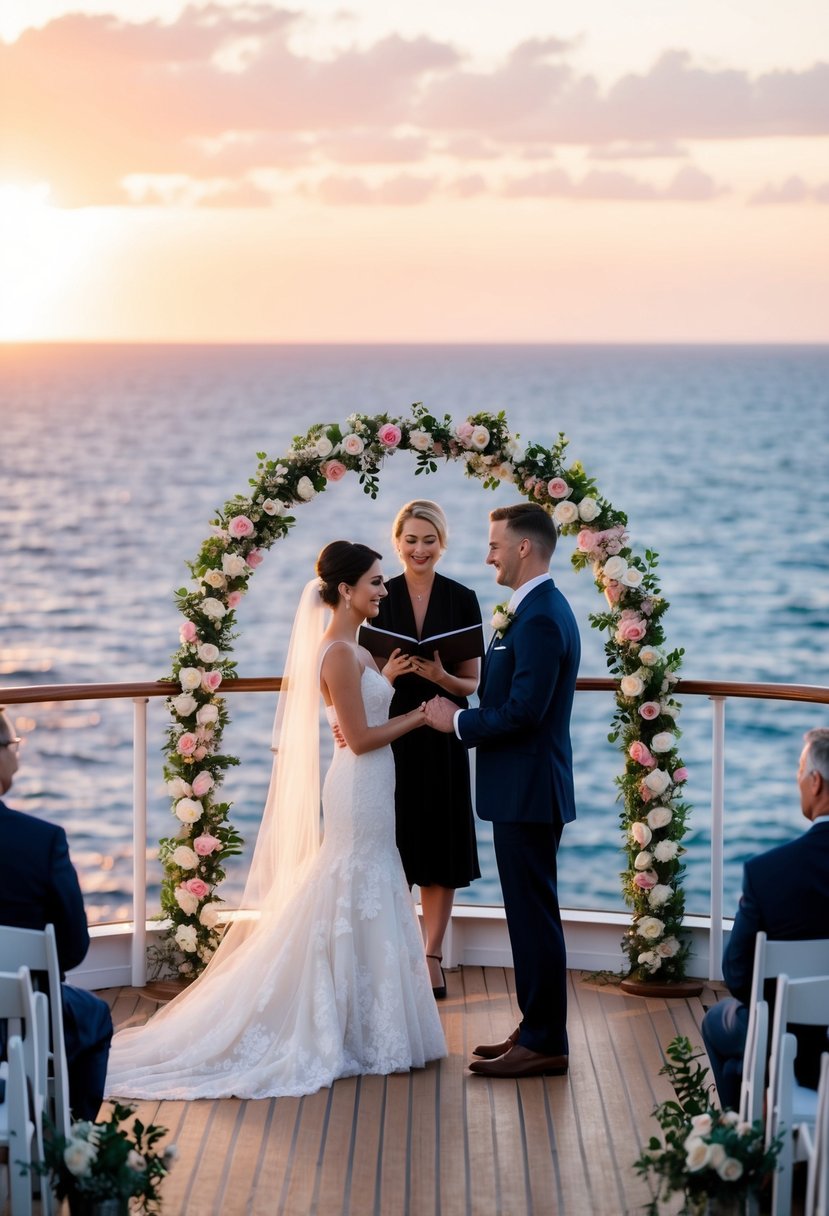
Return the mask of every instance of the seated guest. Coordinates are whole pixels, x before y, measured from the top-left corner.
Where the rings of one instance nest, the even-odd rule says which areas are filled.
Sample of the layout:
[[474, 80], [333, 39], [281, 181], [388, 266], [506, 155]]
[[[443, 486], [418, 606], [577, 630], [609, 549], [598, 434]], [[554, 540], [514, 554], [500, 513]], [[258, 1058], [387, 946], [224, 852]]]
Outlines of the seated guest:
[[[717, 1003], [703, 1018], [702, 1031], [722, 1107], [738, 1108], [747, 1028], [756, 934], [764, 930], [770, 940], [805, 940], [829, 937], [829, 728], [807, 731], [797, 776], [802, 813], [812, 826], [797, 839], [759, 855], [745, 864], [742, 894], [732, 933], [723, 957], [723, 976], [732, 996]], [[826, 1030], [819, 1027], [793, 1027], [798, 1043], [795, 1071], [799, 1084], [817, 1088], [821, 1050], [827, 1050]], [[767, 986], [766, 999], [773, 999], [773, 984]]]
[[[50, 922], [55, 928], [61, 973], [78, 965], [88, 952], [89, 938], [83, 900], [76, 872], [71, 862], [63, 828], [10, 809], [0, 799], [0, 925], [41, 930]], [[108, 1004], [92, 993], [63, 983], [61, 990], [71, 1109], [75, 1119], [96, 1120], [102, 1101], [112, 1027]], [[0, 708], [0, 798], [9, 790], [18, 767], [19, 741], [5, 712]]]

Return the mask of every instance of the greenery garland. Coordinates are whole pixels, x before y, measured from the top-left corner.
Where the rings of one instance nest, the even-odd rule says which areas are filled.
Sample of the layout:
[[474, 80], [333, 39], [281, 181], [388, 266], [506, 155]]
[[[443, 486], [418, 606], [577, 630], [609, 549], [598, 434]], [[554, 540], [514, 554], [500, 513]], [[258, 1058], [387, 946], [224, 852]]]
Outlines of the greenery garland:
[[589, 566], [608, 607], [590, 617], [593, 626], [605, 632], [608, 668], [619, 680], [610, 740], [621, 745], [625, 769], [617, 779], [627, 866], [621, 875], [624, 899], [632, 909], [632, 922], [624, 940], [632, 979], [683, 979], [689, 947], [680, 929], [684, 912], [682, 843], [689, 808], [680, 793], [688, 774], [678, 753], [678, 703], [672, 695], [684, 651], [665, 652], [663, 620], [668, 607], [656, 580], [657, 553], [632, 554], [625, 516], [600, 495], [578, 460], [565, 467], [567, 440], [562, 434], [550, 449], [533, 442], [524, 448], [510, 431], [504, 414], [478, 413], [455, 426], [448, 414], [440, 420], [416, 403], [409, 418], [352, 414], [344, 424], [317, 424], [294, 441], [288, 455], [275, 462], [262, 453], [248, 496], [238, 495], [225, 504], [190, 568], [194, 583], [175, 592], [182, 615], [180, 646], [172, 658], [172, 677], [182, 691], [168, 700], [172, 721], [167, 734], [165, 773], [178, 833], [159, 842], [164, 872], [160, 906], [172, 925], [164, 949], [181, 975], [193, 976], [205, 966], [218, 945], [223, 904], [217, 892], [227, 858], [241, 852], [241, 838], [228, 819], [230, 804], [218, 796], [227, 769], [239, 760], [220, 751], [228, 710], [219, 690], [223, 680], [236, 674], [230, 658], [236, 610], [266, 550], [294, 526], [293, 508], [310, 500], [351, 471], [357, 474], [365, 492], [376, 498], [382, 462], [399, 449], [414, 453], [417, 474], [435, 472], [439, 460], [461, 462], [467, 475], [493, 490], [506, 481], [523, 496], [549, 510], [563, 534], [577, 536], [572, 562], [577, 569]]

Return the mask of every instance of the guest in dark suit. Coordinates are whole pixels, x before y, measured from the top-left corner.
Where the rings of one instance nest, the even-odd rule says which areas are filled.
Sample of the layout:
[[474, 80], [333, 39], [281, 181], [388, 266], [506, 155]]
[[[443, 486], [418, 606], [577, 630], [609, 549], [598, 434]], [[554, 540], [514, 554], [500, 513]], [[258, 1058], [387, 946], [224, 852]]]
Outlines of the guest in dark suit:
[[[756, 934], [763, 930], [771, 940], [804, 940], [829, 937], [829, 729], [819, 728], [806, 733], [797, 776], [802, 814], [812, 826], [795, 840], [766, 852], [745, 863], [741, 900], [723, 959], [723, 975], [732, 996], [719, 1002], [706, 1013], [702, 1025], [703, 1036], [722, 1106], [735, 1108], [739, 1105], [743, 1060], [749, 1012], [746, 1003], [750, 997]], [[798, 1043], [795, 1071], [800, 1084], [817, 1088], [821, 1050], [827, 1050], [826, 1031], [819, 1027], [794, 1028]]]
[[[77, 966], [87, 954], [89, 939], [86, 917], [77, 875], [71, 862], [63, 828], [10, 809], [0, 799], [0, 924], [27, 929], [43, 929], [50, 922], [55, 928], [61, 972]], [[102, 1102], [112, 1025], [108, 1004], [90, 992], [63, 983], [61, 993], [72, 1114], [76, 1118], [95, 1121]], [[5, 712], [0, 708], [0, 796], [9, 790], [18, 767], [19, 741]]]
[[572, 610], [548, 574], [558, 532], [550, 515], [536, 504], [520, 504], [491, 511], [488, 562], [495, 570], [498, 584], [514, 589], [504, 618], [485, 656], [477, 708], [461, 710], [443, 697], [427, 702], [427, 720], [435, 729], [454, 730], [466, 747], [476, 747], [476, 807], [479, 817], [493, 822], [493, 837], [512, 951], [521, 1024], [504, 1042], [476, 1047], [472, 1071], [495, 1078], [563, 1074], [569, 1069], [566, 1018], [566, 953], [557, 895], [557, 850], [564, 824], [576, 818], [569, 725], [580, 654], [579, 634]]

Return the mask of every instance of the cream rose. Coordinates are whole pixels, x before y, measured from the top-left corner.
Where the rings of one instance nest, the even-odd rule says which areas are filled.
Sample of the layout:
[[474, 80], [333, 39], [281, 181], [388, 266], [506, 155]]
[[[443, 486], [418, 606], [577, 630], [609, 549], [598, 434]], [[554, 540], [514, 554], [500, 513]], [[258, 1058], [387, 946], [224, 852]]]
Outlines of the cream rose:
[[658, 796], [665, 792], [671, 784], [671, 779], [668, 773], [663, 770], [657, 768], [647, 773], [643, 779], [644, 783], [650, 791]]
[[232, 578], [237, 578], [247, 574], [247, 563], [242, 555], [233, 553], [234, 554], [224, 554], [222, 558], [222, 570], [225, 576]]
[[590, 497], [585, 497], [578, 505], [578, 513], [581, 520], [585, 522], [591, 522], [596, 519], [600, 512], [599, 506], [597, 500]]
[[662, 657], [660, 653], [657, 649], [650, 647], [643, 647], [639, 653], [639, 659], [641, 663], [647, 667], [652, 667], [659, 663]]
[[674, 937], [669, 937], [655, 947], [657, 951], [662, 957], [672, 958], [679, 952], [680, 946], [679, 940]]
[[560, 526], [567, 526], [575, 521], [578, 517], [578, 508], [572, 501], [565, 500], [558, 503], [553, 511], [553, 520]]
[[179, 800], [176, 804], [174, 812], [177, 817], [182, 823], [191, 824], [197, 821], [201, 816], [203, 812], [202, 804], [198, 801], [186, 797]]
[[201, 608], [202, 612], [208, 617], [215, 620], [221, 620], [226, 614], [226, 608], [220, 601], [212, 597], [207, 597], [202, 601]]
[[470, 446], [476, 451], [481, 452], [486, 448], [490, 441], [490, 432], [484, 425], [476, 425], [473, 429], [469, 437]]
[[690, 1125], [693, 1133], [698, 1136], [704, 1137], [709, 1135], [713, 1129], [713, 1122], [710, 1114], [706, 1112], [701, 1114], [693, 1116], [690, 1121]]
[[184, 692], [172, 699], [171, 704], [177, 715], [181, 718], [188, 718], [197, 708], [197, 702], [190, 692]]
[[219, 713], [218, 706], [211, 704], [201, 706], [196, 715], [196, 721], [201, 726], [211, 725], [218, 720]]
[[201, 681], [201, 671], [193, 667], [181, 667], [178, 674], [179, 682], [184, 692], [191, 692], [200, 687]]
[[633, 566], [628, 566], [621, 576], [619, 580], [625, 587], [636, 588], [641, 585], [643, 578], [642, 572]]
[[84, 1177], [97, 1156], [97, 1150], [96, 1146], [85, 1140], [70, 1139], [66, 1145], [63, 1154], [64, 1163], [71, 1174], [76, 1177]]
[[171, 797], [177, 799], [185, 797], [189, 797], [192, 793], [192, 787], [182, 777], [174, 777], [166, 785], [167, 791]]
[[634, 860], [634, 865], [637, 870], [644, 871], [648, 870], [652, 864], [653, 858], [651, 853], [646, 851], [641, 851], [636, 856]]
[[296, 492], [299, 498], [304, 501], [310, 501], [316, 495], [316, 491], [312, 481], [309, 477], [304, 476], [299, 479], [297, 485]]
[[358, 434], [350, 433], [345, 436], [342, 441], [342, 447], [345, 453], [352, 456], [360, 455], [363, 451], [365, 446], [363, 439]]
[[673, 817], [673, 812], [669, 807], [663, 806], [657, 806], [647, 813], [647, 822], [652, 829], [658, 830], [668, 825], [671, 821]]
[[708, 1145], [699, 1137], [689, 1137], [684, 1146], [686, 1151], [686, 1167], [691, 1172], [698, 1172], [708, 1165], [708, 1156], [709, 1152]]
[[508, 627], [510, 623], [510, 619], [506, 612], [497, 611], [493, 613], [490, 624], [493, 631], [503, 633]]
[[195, 869], [199, 862], [199, 858], [195, 851], [187, 846], [181, 845], [176, 848], [171, 856], [174, 863], [182, 869]]
[[188, 916], [194, 915], [198, 908], [199, 901], [194, 895], [181, 886], [177, 886], [174, 891], [174, 897], [179, 907], [184, 914]]
[[198, 648], [198, 655], [200, 660], [207, 664], [212, 664], [219, 658], [219, 651], [218, 647], [211, 643], [202, 643]]
[[190, 925], [181, 925], [177, 927], [174, 935], [177, 943], [184, 952], [191, 953], [196, 951], [197, 947], [197, 933], [195, 927]]
[[645, 848], [650, 842], [652, 838], [652, 833], [650, 828], [644, 822], [638, 821], [631, 825], [630, 833], [632, 840], [642, 848]]
[[314, 446], [317, 455], [322, 459], [326, 458], [333, 452], [333, 445], [331, 441], [327, 436], [323, 435], [318, 438]]
[[725, 1159], [714, 1167], [721, 1178], [725, 1181], [730, 1182], [738, 1181], [742, 1176], [745, 1169], [739, 1159], [726, 1156]]
[[212, 902], [204, 905], [199, 915], [199, 919], [200, 923], [209, 929], [214, 928], [218, 922], [219, 918], [219, 907], [217, 903]]
[[604, 564], [602, 570], [603, 578], [614, 581], [620, 581], [627, 568], [627, 564], [623, 558], [619, 556], [611, 556]]
[[664, 923], [656, 917], [643, 917], [637, 923], [637, 930], [640, 936], [648, 940], [654, 941], [660, 937], [664, 931]]
[[635, 698], [639, 696], [643, 693], [645, 687], [644, 682], [639, 676], [631, 674], [622, 677], [620, 684], [620, 690], [625, 697], [631, 698]]
[[224, 589], [226, 586], [226, 579], [224, 574], [217, 569], [210, 569], [203, 575], [203, 582], [215, 589]]
[[660, 732], [653, 736], [650, 746], [652, 751], [658, 753], [665, 753], [671, 751], [674, 746], [675, 740], [675, 736], [670, 732]]
[[269, 498], [263, 500], [262, 507], [263, 511], [268, 515], [272, 517], [278, 516], [283, 514], [285, 509], [282, 503]]

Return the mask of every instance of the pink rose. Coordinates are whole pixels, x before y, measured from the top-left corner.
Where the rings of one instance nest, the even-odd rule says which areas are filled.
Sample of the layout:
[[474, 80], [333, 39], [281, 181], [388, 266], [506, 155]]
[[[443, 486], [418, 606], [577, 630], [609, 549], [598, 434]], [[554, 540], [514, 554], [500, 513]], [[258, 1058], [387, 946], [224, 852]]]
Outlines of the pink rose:
[[655, 767], [656, 761], [645, 744], [640, 741], [633, 741], [629, 748], [629, 753], [632, 759], [637, 763], [645, 767]]
[[198, 745], [198, 741], [196, 735], [190, 732], [185, 732], [179, 738], [176, 746], [179, 754], [186, 757], [192, 756]]
[[601, 533], [598, 533], [591, 529], [582, 529], [577, 536], [577, 548], [582, 552], [591, 553], [601, 540]]
[[231, 537], [238, 539], [246, 538], [254, 534], [255, 528], [251, 520], [246, 515], [239, 515], [232, 518], [228, 525], [228, 531]]
[[197, 878], [192, 878], [181, 884], [181, 886], [196, 898], [201, 899], [209, 893], [210, 888], [208, 884], [201, 879]]
[[570, 486], [561, 478], [554, 478], [547, 484], [547, 489], [551, 498], [562, 499], [568, 497], [572, 491]]
[[246, 561], [249, 567], [253, 569], [257, 568], [264, 561], [264, 554], [258, 549], [253, 549], [247, 554]]
[[647, 721], [651, 721], [655, 719], [660, 715], [661, 707], [659, 702], [649, 701], [643, 703], [639, 709], [639, 714]]
[[230, 592], [227, 597], [228, 608], [232, 610], [238, 607], [241, 602], [243, 595], [242, 591], [236, 590]]
[[385, 446], [391, 448], [396, 447], [400, 442], [402, 438], [402, 433], [399, 427], [391, 423], [385, 423], [378, 431], [378, 440]]
[[535, 485], [533, 492], [535, 499], [542, 499], [547, 493], [545, 485], [542, 481], [538, 481]]
[[624, 592], [622, 584], [615, 580], [610, 580], [605, 587], [604, 592], [608, 604], [612, 607], [618, 604]]
[[221, 842], [215, 837], [209, 834], [204, 834], [193, 840], [193, 847], [196, 853], [201, 856], [207, 856], [221, 848]]
[[208, 749], [204, 746], [200, 745], [195, 748], [192, 754], [192, 758], [195, 760], [200, 761], [208, 754]]
[[196, 625], [191, 621], [187, 620], [181, 626], [179, 632], [180, 639], [183, 644], [193, 644], [197, 639], [198, 635]]
[[327, 481], [340, 481], [347, 471], [345, 464], [337, 460], [329, 460], [320, 467]]
[[198, 798], [202, 797], [214, 786], [214, 780], [211, 774], [206, 771], [201, 771], [193, 780], [192, 787], [193, 794]]
[[219, 687], [222, 681], [222, 673], [216, 669], [209, 671], [203, 671], [202, 676], [202, 686], [208, 693], [214, 693]]
[[468, 444], [475, 428], [473, 424], [467, 421], [459, 424], [455, 429], [455, 433], [460, 441], [465, 444]]
[[678, 784], [686, 782], [688, 779], [689, 774], [687, 768], [683, 767], [678, 767], [673, 773], [673, 781]]
[[647, 803], [653, 799], [654, 795], [650, 788], [642, 782], [639, 787], [639, 795], [642, 802]]
[[436, 441], [433, 445], [432, 451], [435, 456], [442, 456], [444, 452], [444, 448], [442, 443], [440, 441]]
[[648, 870], [636, 874], [633, 881], [635, 886], [643, 890], [650, 890], [658, 883], [658, 876], [653, 870]]
[[[637, 643], [644, 638], [647, 631], [647, 627], [644, 622], [637, 618], [630, 618], [621, 620], [616, 631], [616, 640], [622, 643], [629, 642]], [[623, 590], [620, 584], [620, 593]]]

